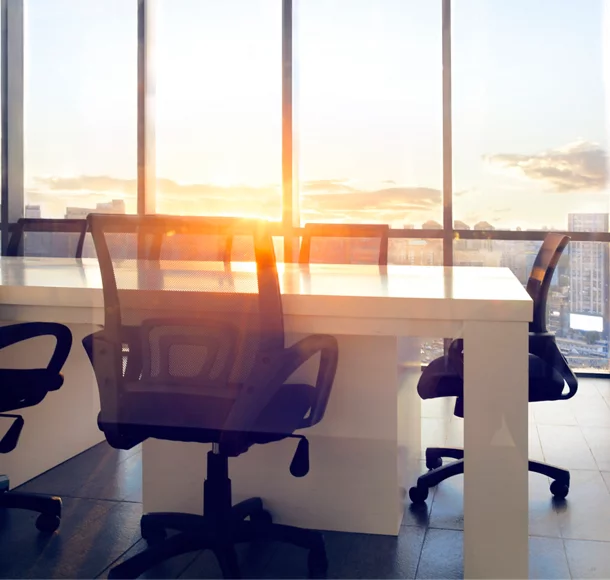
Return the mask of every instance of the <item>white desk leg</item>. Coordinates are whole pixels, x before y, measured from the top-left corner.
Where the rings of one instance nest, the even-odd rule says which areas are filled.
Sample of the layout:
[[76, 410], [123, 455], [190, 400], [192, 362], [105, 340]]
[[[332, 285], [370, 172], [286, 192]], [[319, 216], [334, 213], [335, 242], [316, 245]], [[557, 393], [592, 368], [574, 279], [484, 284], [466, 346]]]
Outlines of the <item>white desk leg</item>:
[[464, 578], [505, 578], [516, 579], [528, 577], [528, 412], [527, 322], [469, 322], [464, 324], [465, 420], [464, 428], [465, 458], [464, 504]]

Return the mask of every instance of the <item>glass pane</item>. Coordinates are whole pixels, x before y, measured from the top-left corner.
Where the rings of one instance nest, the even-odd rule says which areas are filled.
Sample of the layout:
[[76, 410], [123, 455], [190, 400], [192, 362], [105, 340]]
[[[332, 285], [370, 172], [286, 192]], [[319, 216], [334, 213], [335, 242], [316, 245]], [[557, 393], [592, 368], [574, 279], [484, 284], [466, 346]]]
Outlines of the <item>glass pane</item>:
[[137, 75], [137, 0], [25, 0], [25, 217], [81, 218], [92, 210], [123, 213], [136, 211], [137, 144], [136, 107]]
[[441, 221], [442, 153], [441, 23], [441, 3], [428, 0], [309, 0], [299, 3], [296, 31], [298, 46], [295, 58], [297, 65], [297, 109], [301, 223], [318, 221], [368, 223], [387, 223], [400, 228], [406, 225], [420, 227], [428, 220]]
[[[388, 252], [388, 263], [398, 265], [429, 266], [442, 266], [443, 260], [443, 242], [439, 239], [391, 238], [390, 238]], [[421, 338], [421, 361], [423, 365], [426, 365], [436, 358], [440, 357], [444, 355], [444, 339], [439, 337], [427, 338]]]
[[[553, 279], [547, 303], [547, 328], [556, 335], [558, 344], [574, 371], [607, 371], [609, 367], [608, 332], [609, 322], [608, 310], [609, 254], [608, 244], [589, 242], [570, 242], [561, 259]], [[541, 242], [528, 241], [459, 240], [455, 245], [455, 265], [501, 266], [510, 268], [522, 283], [526, 284]]]
[[605, 52], [607, 21], [602, 0], [575, 2], [571, 0], [515, 0], [508, 2], [481, 0], [462, 0], [454, 3], [452, 40], [453, 92], [454, 216], [471, 227], [503, 229], [566, 229], [599, 231], [599, 224], [584, 226], [569, 220], [569, 213], [609, 213], [607, 157], [608, 146], [607, 115], [608, 96], [606, 87], [608, 64]]
[[443, 242], [439, 239], [390, 238], [389, 242], [388, 255], [388, 263], [391, 264], [439, 266], [443, 265]]
[[158, 30], [156, 48], [157, 70], [157, 210], [162, 213], [247, 216], [279, 220], [281, 216], [281, 74], [281, 2], [274, 0], [162, 0], [158, 2]]

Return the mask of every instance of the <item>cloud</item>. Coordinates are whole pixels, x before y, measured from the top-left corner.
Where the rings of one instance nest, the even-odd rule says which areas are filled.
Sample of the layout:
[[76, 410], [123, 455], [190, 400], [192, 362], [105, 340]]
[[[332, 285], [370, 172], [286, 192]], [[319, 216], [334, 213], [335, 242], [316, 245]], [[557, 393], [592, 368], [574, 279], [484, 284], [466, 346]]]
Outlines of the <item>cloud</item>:
[[597, 144], [592, 142], [580, 141], [568, 145], [562, 148], [549, 150], [535, 155], [513, 154], [501, 154], [489, 155], [485, 157], [488, 162], [499, 167], [518, 170], [529, 179], [546, 182], [556, 191], [560, 192], [581, 191], [598, 191], [605, 188], [608, 178], [607, 155], [604, 149]]
[[347, 185], [348, 179], [333, 179], [331, 180], [318, 180], [304, 181], [301, 185], [302, 190], [305, 192], [327, 192], [346, 193], [354, 191], [353, 187]]
[[[304, 221], [353, 221], [391, 223], [395, 221], [414, 221], [428, 219], [429, 212], [439, 212], [441, 205], [441, 192], [437, 189], [413, 187], [393, 187], [370, 191], [360, 190], [347, 184], [347, 180], [330, 179], [324, 180], [305, 181], [301, 183], [301, 210]], [[257, 187], [249, 186], [225, 186], [210, 184], [181, 184], [169, 179], [161, 178], [157, 180], [158, 211], [189, 214], [226, 214], [269, 217], [281, 215], [281, 189], [279, 185]], [[123, 179], [106, 176], [84, 176], [76, 177], [43, 177], [35, 180], [37, 187], [27, 190], [30, 203], [43, 203], [52, 200], [79, 207], [94, 207], [97, 202], [115, 198], [135, 198], [137, 191], [136, 179]]]
[[360, 221], [375, 221], [389, 223], [398, 220], [408, 219], [415, 213], [415, 219], [420, 219], [423, 214], [440, 209], [441, 201], [441, 192], [435, 189], [425, 188], [409, 188], [398, 187], [371, 191], [354, 190], [350, 193], [330, 193], [305, 195], [301, 196], [301, 209], [304, 217], [312, 220], [319, 216], [323, 216], [325, 220], [352, 220], [356, 218]]

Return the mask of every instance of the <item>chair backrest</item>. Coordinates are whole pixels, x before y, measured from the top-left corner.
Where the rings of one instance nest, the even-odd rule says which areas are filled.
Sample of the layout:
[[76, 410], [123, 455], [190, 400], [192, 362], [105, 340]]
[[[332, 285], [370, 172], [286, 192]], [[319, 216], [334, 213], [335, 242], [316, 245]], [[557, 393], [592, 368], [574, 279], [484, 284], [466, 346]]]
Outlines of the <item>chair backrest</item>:
[[[284, 349], [283, 311], [272, 239], [265, 222], [233, 218], [211, 218], [171, 216], [126, 216], [91, 214], [88, 219], [100, 267], [103, 288], [105, 317], [103, 338], [111, 357], [92, 357], [98, 382], [103, 421], [116, 420], [121, 393], [137, 384], [179, 385], [178, 390], [226, 389], [228, 384], [242, 384], [250, 374], [259, 352], [271, 352]], [[209, 260], [187, 261], [163, 258], [163, 246], [174, 236], [181, 236], [181, 244], [211, 249]], [[229, 237], [244, 244], [249, 239], [256, 261], [248, 264], [232, 264], [217, 260], [216, 249], [225, 247]], [[123, 258], [122, 250], [129, 240], [138, 247], [139, 259]], [[126, 368], [122, 363], [125, 344], [130, 348]], [[107, 238], [118, 235], [122, 241], [109, 243]]]
[[527, 284], [526, 289], [533, 301], [533, 320], [530, 324], [530, 332], [543, 333], [547, 332], [546, 322], [547, 300], [552, 279], [562, 254], [571, 239], [567, 235], [555, 233], [549, 233], [545, 238], [541, 247], [535, 259]]
[[389, 226], [380, 224], [339, 224], [307, 223], [304, 229], [299, 257], [299, 262], [304, 264], [317, 263], [376, 264], [383, 266], [387, 265], [388, 251]]
[[[226, 239], [218, 237], [213, 245], [209, 243], [213, 240], [198, 240], [187, 234], [177, 234], [172, 236], [158, 236], [154, 239], [151, 249], [151, 259], [198, 261], [220, 261], [224, 262], [239, 261], [255, 261], [253, 247], [239, 238], [235, 240], [228, 235]], [[201, 243], [203, 241], [208, 243]]]
[[70, 257], [81, 258], [86, 233], [87, 223], [85, 219], [56, 219], [34, 218], [21, 218], [14, 227], [7, 247], [6, 256]]

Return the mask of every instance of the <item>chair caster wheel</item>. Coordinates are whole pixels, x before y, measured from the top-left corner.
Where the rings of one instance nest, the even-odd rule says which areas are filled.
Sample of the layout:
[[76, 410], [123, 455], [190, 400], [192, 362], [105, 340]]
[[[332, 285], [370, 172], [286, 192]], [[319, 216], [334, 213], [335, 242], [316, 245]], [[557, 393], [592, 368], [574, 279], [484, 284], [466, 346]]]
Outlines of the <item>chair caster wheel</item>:
[[52, 533], [57, 530], [60, 524], [60, 517], [43, 513], [39, 515], [37, 519], [35, 524], [37, 529], [42, 532], [48, 533]]
[[443, 461], [441, 457], [432, 457], [434, 458], [427, 459], [426, 462], [426, 468], [430, 470], [439, 468], [443, 465]]
[[309, 578], [314, 579], [321, 579], [326, 578], [328, 569], [328, 559], [325, 550], [310, 550], [308, 557], [308, 568]]
[[162, 542], [167, 538], [167, 534], [166, 529], [155, 526], [148, 525], [141, 522], [141, 535], [144, 540], [150, 545], [154, 545]]
[[266, 510], [261, 510], [250, 515], [250, 521], [262, 524], [272, 524], [273, 520], [272, 516], [270, 512]]
[[411, 500], [411, 502], [416, 504], [425, 502], [428, 496], [428, 489], [424, 487], [415, 486], [410, 488], [409, 492], [409, 496]]
[[569, 492], [569, 485], [556, 480], [551, 483], [550, 488], [551, 493], [555, 498], [560, 499], [565, 499]]

